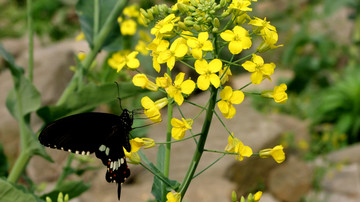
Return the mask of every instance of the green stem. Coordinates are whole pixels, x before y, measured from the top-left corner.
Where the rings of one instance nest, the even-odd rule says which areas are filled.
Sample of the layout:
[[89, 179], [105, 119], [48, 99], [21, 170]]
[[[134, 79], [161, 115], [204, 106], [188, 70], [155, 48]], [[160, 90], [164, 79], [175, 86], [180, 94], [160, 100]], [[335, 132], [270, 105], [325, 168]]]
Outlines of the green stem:
[[206, 168], [202, 170], [198, 173], [193, 176], [193, 180], [195, 178], [208, 169], [215, 164], [220, 160], [227, 154], [223, 153], [221, 156], [212, 163], [206, 167]]
[[[118, 16], [122, 11], [128, 2], [130, 0], [122, 0], [117, 2], [113, 9], [107, 18], [104, 24], [99, 32], [94, 38], [94, 45], [90, 52], [87, 55], [82, 64], [85, 70], [89, 69], [96, 56], [99, 52], [105, 40], [112, 28], [114, 23], [116, 23], [116, 20]], [[66, 101], [68, 96], [70, 96], [70, 94], [74, 92], [74, 91], [77, 87], [77, 82], [79, 75], [82, 72], [78, 71], [74, 74], [74, 75], [72, 79], [59, 100], [58, 99], [57, 105], [58, 105]]]
[[210, 88], [211, 93], [209, 101], [209, 105], [207, 109], [206, 116], [203, 125], [201, 133], [197, 147], [190, 165], [183, 182], [182, 183], [180, 188], [181, 198], [184, 196], [190, 184], [191, 180], [192, 180], [197, 167], [200, 161], [202, 154], [204, 150], [205, 143], [207, 138], [213, 115], [216, 102], [217, 94], [217, 89], [212, 86], [211, 85], [211, 90]]
[[[165, 156], [164, 169], [163, 167], [164, 176], [168, 178], [169, 177], [170, 165], [171, 146], [171, 143], [168, 143], [172, 141], [171, 131], [172, 127], [171, 125], [171, 121], [173, 114], [173, 102], [169, 103], [168, 104], [167, 121], [167, 125], [166, 142], [168, 142], [165, 146]], [[163, 182], [162, 187], [162, 192], [163, 194], [162, 199], [165, 200], [166, 196], [166, 186]], [[168, 68], [167, 72], [170, 77], [171, 77], [171, 72], [169, 68]], [[168, 98], [169, 100], [169, 95]]]
[[28, 144], [31, 140], [31, 133], [29, 133], [29, 129], [27, 128], [25, 118], [23, 114], [23, 112], [21, 100], [21, 95], [18, 88], [17, 90], [16, 88], [16, 97], [18, 101], [17, 104], [18, 113], [19, 121], [18, 119], [20, 131], [20, 139], [21, 151], [19, 157], [17, 158], [13, 168], [12, 169], [7, 179], [9, 182], [16, 183], [23, 172], [31, 157], [33, 156], [34, 152], [28, 148]]
[[95, 0], [94, 3], [94, 18], [93, 35], [93, 41], [94, 39], [93, 43], [95, 43], [95, 39], [97, 36], [99, 29], [100, 13], [100, 4], [99, 0]]
[[7, 179], [8, 182], [15, 183], [17, 182], [20, 176], [23, 172], [31, 157], [30, 153], [24, 150], [22, 150], [19, 155]]
[[28, 60], [28, 73], [29, 71], [28, 77], [30, 82], [34, 81], [33, 80], [33, 32], [32, 13], [31, 15], [32, 9], [32, 0], [27, 0], [27, 23], [28, 41], [28, 55], [29, 53]]
[[68, 176], [68, 171], [70, 168], [72, 161], [74, 157], [74, 154], [70, 153], [69, 158], [68, 156], [67, 162], [64, 168], [63, 167], [63, 171], [61, 175], [57, 181], [55, 187], [55, 189], [59, 187], [67, 176]]

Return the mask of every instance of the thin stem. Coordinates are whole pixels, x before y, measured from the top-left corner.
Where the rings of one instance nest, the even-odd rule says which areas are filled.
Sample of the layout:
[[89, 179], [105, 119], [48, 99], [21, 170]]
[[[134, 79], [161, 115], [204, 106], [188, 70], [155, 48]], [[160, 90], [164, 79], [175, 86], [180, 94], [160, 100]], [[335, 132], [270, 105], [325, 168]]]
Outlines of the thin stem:
[[55, 188], [57, 188], [61, 185], [64, 180], [68, 175], [67, 169], [69, 169], [71, 165], [73, 158], [74, 158], [74, 154], [70, 153], [70, 154], [67, 160], [65, 167], [64, 166], [63, 171], [56, 183]]
[[180, 189], [181, 197], [182, 199], [188, 188], [193, 177], [200, 160], [203, 152], [205, 144], [208, 134], [211, 123], [215, 105], [216, 104], [217, 90], [215, 87], [211, 86], [210, 90], [211, 92], [209, 104], [206, 115], [203, 125], [200, 138], [197, 147], [190, 165], [183, 182], [182, 183]]
[[[100, 51], [103, 44], [106, 38], [111, 30], [113, 26], [113, 23], [117, 21], [116, 20], [118, 16], [122, 11], [128, 2], [130, 0], [124, 0], [120, 1], [117, 1], [117, 2], [113, 9], [107, 18], [104, 24], [98, 34], [94, 39], [94, 45], [90, 52], [87, 55], [82, 64], [85, 70], [88, 70], [96, 56]], [[60, 98], [57, 103], [57, 105], [61, 104], [66, 101], [68, 96], [73, 92], [74, 92], [77, 87], [77, 82], [79, 75], [82, 72], [78, 71], [77, 71], [70, 82]]]
[[28, 77], [30, 82], [34, 81], [33, 80], [33, 27], [32, 10], [32, 0], [27, 0], [27, 23], [28, 41], [28, 55], [29, 53], [28, 60], [28, 73], [29, 71]]
[[31, 155], [27, 152], [24, 150], [22, 150], [19, 155], [7, 179], [8, 182], [15, 183], [17, 182], [20, 176], [23, 172], [30, 159], [32, 155]]
[[157, 142], [154, 144], [168, 144], [171, 143], [169, 144], [175, 143], [182, 142], [186, 140], [191, 139], [202, 134], [199, 133], [182, 139], [180, 140], [176, 140], [168, 142]]
[[99, 29], [100, 12], [100, 2], [99, 0], [95, 0], [94, 3], [94, 20], [93, 24], [94, 22], [93, 31], [93, 43], [95, 43], [95, 39], [97, 36]]
[[252, 84], [252, 82], [249, 82], [249, 83], [240, 88], [239, 90], [242, 90]]
[[208, 169], [215, 164], [220, 160], [227, 154], [223, 153], [221, 156], [208, 166], [204, 169], [198, 173], [193, 176], [193, 180], [195, 178]]
[[216, 111], [214, 112], [216, 116], [220, 122], [229, 134], [231, 134], [231, 133], [228, 129], [225, 124], [217, 113]]
[[[174, 104], [175, 103], [172, 102], [168, 103], [167, 121], [167, 125], [166, 142], [171, 142], [171, 137], [172, 139], [171, 132], [172, 127], [171, 125], [171, 121], [173, 114], [173, 110]], [[164, 176], [168, 178], [169, 177], [170, 167], [171, 146], [171, 143], [167, 143], [165, 146], [165, 159], [163, 171], [164, 172]], [[162, 186], [163, 194], [162, 199], [164, 200], [166, 197], [166, 186], [163, 182]], [[171, 77], [171, 72], [169, 68], [167, 68], [167, 72], [170, 77]], [[170, 98], [169, 94], [168, 96], [168, 100]]]

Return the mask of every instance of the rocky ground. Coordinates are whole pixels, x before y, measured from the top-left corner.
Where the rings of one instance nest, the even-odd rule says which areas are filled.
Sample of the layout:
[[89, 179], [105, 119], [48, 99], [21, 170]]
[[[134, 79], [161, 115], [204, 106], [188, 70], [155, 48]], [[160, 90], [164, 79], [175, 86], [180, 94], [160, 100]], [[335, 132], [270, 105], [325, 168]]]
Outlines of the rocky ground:
[[[280, 165], [271, 159], [260, 159], [256, 157], [239, 162], [230, 156], [226, 156], [216, 164], [193, 181], [185, 197], [186, 202], [204, 201], [208, 202], [231, 201], [231, 191], [235, 190], [240, 194], [244, 194], [248, 191], [253, 191], [259, 183], [266, 189], [260, 202], [299, 201], [303, 196], [312, 201], [336, 201], [353, 202], [360, 201], [360, 145], [355, 145], [310, 162], [301, 160], [299, 151], [287, 151], [287, 160]], [[252, 108], [250, 100], [246, 99], [242, 104], [237, 106], [237, 114], [235, 118], [225, 121], [228, 128], [241, 140], [256, 152], [264, 148], [272, 147], [278, 144], [283, 134], [290, 132], [294, 133], [296, 141], [306, 140], [308, 138], [306, 121], [301, 121], [289, 116], [277, 114], [264, 115]], [[35, 56], [35, 85], [42, 94], [42, 100], [44, 104], [53, 103], [59, 95], [71, 77], [71, 72], [68, 67], [73, 63], [73, 54], [79, 51], [86, 51], [86, 45], [82, 43], [75, 43], [71, 41], [65, 41], [45, 47], [43, 47], [37, 42]], [[19, 150], [19, 144], [17, 124], [7, 111], [5, 107], [5, 99], [9, 90], [12, 86], [11, 76], [7, 70], [0, 74], [0, 141], [4, 146], [10, 163], [14, 162]], [[66, 161], [67, 153], [48, 149], [49, 153], [56, 162], [52, 164], [37, 157], [32, 159], [27, 170], [28, 175], [37, 183], [46, 181], [50, 190], [53, 185]], [[122, 187], [122, 201], [145, 201], [152, 198], [151, 191], [153, 176], [140, 166], [130, 166], [132, 177]], [[84, 180], [91, 181], [92, 185], [91, 189], [79, 198], [72, 200], [77, 202], [94, 201], [116, 201], [116, 184], [109, 184], [104, 180], [105, 168], [91, 172], [84, 176]], [[195, 145], [192, 139], [181, 143], [174, 144], [172, 148], [171, 178], [181, 181], [190, 162]], [[223, 150], [227, 143], [227, 133], [215, 116], [205, 148], [215, 150]], [[14, 54], [19, 65], [26, 66], [26, 44], [24, 40], [8, 40], [3, 42], [5, 47]], [[164, 142], [164, 122], [150, 127], [148, 136], [158, 141]], [[202, 159], [198, 169], [204, 168], [218, 158], [219, 154], [205, 153]], [[249, 75], [237, 76], [233, 81], [233, 87], [239, 87], [249, 82]], [[191, 106], [184, 104], [183, 108], [185, 116], [192, 117], [199, 111]], [[191, 101], [198, 103], [206, 103], [208, 95], [204, 93], [191, 98]], [[203, 117], [199, 117], [193, 124], [194, 134], [200, 130]], [[156, 148], [143, 151], [151, 160], [155, 160]], [[278, 71], [273, 78], [285, 76], [291, 76], [290, 72]], [[262, 85], [270, 90], [275, 82], [271, 83], [267, 81]], [[318, 170], [324, 170], [324, 177], [318, 177]], [[317, 178], [318, 189], [314, 188], [313, 183]], [[39, 127], [41, 122], [37, 120], [34, 127]], [[166, 120], [166, 112], [164, 111], [162, 120]], [[96, 162], [100, 165], [100, 161]]]

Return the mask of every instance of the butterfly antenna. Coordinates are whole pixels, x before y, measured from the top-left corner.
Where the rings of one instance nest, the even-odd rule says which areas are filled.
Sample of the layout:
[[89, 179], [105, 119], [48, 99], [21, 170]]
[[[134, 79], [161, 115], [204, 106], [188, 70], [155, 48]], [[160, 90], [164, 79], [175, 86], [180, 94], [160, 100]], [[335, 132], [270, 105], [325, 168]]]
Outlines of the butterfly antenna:
[[115, 81], [115, 83], [117, 87], [117, 89], [118, 97], [117, 97], [119, 101], [120, 108], [123, 112], [123, 109], [121, 103], [120, 92], [120, 88], [118, 82]]

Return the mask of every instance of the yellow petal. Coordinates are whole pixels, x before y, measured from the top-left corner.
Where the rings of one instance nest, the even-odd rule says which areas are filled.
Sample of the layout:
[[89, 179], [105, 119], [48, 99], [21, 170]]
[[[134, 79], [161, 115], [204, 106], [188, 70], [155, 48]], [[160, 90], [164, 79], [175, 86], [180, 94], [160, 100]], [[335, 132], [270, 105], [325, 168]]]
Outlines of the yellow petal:
[[200, 33], [199, 33], [198, 37], [198, 41], [201, 43], [203, 43], [208, 40], [209, 35], [208, 32], [202, 32]]
[[196, 72], [199, 74], [205, 74], [208, 68], [208, 64], [206, 60], [202, 59], [200, 60], [196, 60], [194, 65], [195, 67]]
[[242, 64], [243, 68], [249, 72], [255, 72], [256, 68], [256, 64], [250, 61], [246, 61], [246, 62]]
[[234, 39], [235, 35], [231, 30], [227, 30], [225, 31], [220, 34], [220, 36], [221, 38], [226, 41], [232, 41]]
[[182, 84], [184, 79], [185, 73], [181, 72], [180, 72], [175, 78], [174, 85], [177, 86], [181, 85], [181, 82]]
[[252, 59], [253, 62], [258, 66], [263, 66], [264, 62], [263, 58], [260, 56], [253, 54]]
[[216, 88], [218, 88], [220, 84], [220, 80], [219, 76], [215, 74], [211, 74], [210, 77], [210, 81], [212, 85]]
[[211, 73], [215, 73], [219, 72], [222, 68], [222, 64], [221, 60], [217, 59], [212, 60], [209, 64], [208, 67]]
[[232, 96], [233, 91], [231, 87], [229, 86], [225, 86], [223, 90], [220, 92], [220, 96], [222, 100], [230, 100], [230, 99]]
[[263, 74], [261, 72], [257, 71], [255, 71], [255, 72], [251, 74], [251, 80], [253, 84], [260, 84], [262, 82], [263, 78]]
[[204, 75], [200, 75], [197, 80], [197, 84], [198, 88], [204, 91], [208, 89], [210, 84], [210, 79], [206, 78]]
[[243, 49], [243, 45], [242, 45], [241, 41], [231, 41], [229, 44], [229, 49], [231, 53], [235, 55], [235, 54], [239, 54]]
[[233, 91], [232, 94], [230, 101], [233, 104], [239, 104], [243, 102], [244, 98], [244, 93], [242, 91], [236, 90], [238, 91]]
[[220, 111], [224, 114], [228, 114], [229, 110], [229, 106], [228, 103], [222, 100], [218, 102], [218, 107]]
[[192, 93], [195, 88], [195, 82], [189, 79], [189, 80], [184, 81], [181, 85], [181, 92], [188, 95]]
[[211, 41], [206, 41], [203, 43], [202, 50], [205, 51], [212, 51], [213, 50], [213, 46]]
[[269, 63], [271, 64], [264, 64], [261, 69], [261, 72], [265, 75], [272, 75], [276, 66], [275, 65], [274, 63]]
[[201, 48], [193, 48], [191, 51], [192, 56], [196, 59], [198, 59], [198, 60], [202, 58], [202, 55], [203, 53]]

